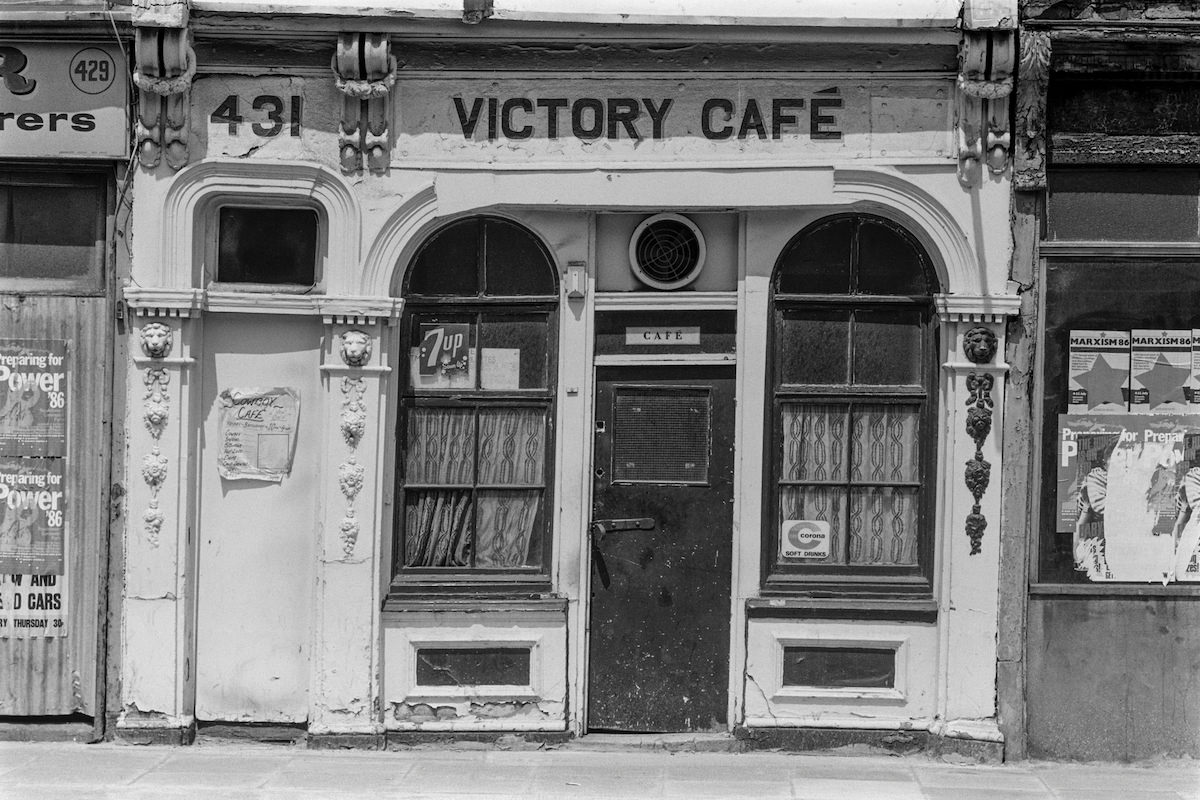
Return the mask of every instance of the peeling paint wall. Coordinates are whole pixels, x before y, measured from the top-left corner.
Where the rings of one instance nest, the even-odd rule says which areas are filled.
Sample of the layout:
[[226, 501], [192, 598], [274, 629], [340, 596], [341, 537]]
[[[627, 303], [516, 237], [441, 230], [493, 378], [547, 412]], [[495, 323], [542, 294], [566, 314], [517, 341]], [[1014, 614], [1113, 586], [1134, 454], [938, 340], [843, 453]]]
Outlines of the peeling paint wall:
[[[384, 633], [384, 725], [387, 730], [468, 731], [501, 730], [564, 730], [566, 726], [566, 619], [564, 611], [508, 611], [500, 612], [407, 612], [386, 618]], [[528, 685], [483, 685], [435, 686], [418, 684], [417, 660], [419, 651], [425, 648], [529, 648], [530, 654]]]

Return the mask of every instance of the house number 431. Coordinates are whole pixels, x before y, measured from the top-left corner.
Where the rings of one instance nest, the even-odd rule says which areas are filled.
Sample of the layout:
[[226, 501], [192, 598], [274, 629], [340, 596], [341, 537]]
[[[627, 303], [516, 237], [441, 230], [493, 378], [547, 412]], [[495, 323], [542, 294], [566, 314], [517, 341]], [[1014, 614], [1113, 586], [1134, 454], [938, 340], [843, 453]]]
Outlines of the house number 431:
[[[276, 137], [282, 133], [286, 124], [290, 136], [299, 138], [301, 129], [302, 96], [292, 95], [287, 100], [275, 95], [259, 95], [250, 102], [251, 109], [261, 121], [249, 120], [254, 135], [266, 138]], [[227, 124], [229, 136], [239, 135], [239, 126], [248, 122], [241, 112], [241, 98], [237, 95], [228, 95], [210, 115], [210, 122], [220, 124]]]

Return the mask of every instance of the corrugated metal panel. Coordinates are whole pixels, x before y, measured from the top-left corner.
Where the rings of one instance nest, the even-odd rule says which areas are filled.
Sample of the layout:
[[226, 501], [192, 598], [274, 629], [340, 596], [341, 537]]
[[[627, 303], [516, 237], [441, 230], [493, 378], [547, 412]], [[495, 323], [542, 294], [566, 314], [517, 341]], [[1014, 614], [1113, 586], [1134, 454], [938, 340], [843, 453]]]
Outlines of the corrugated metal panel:
[[104, 297], [21, 296], [0, 294], [0, 338], [66, 340], [68, 360], [68, 449], [65, 469], [68, 600], [67, 636], [55, 638], [0, 638], [0, 714], [16, 716], [82, 714], [93, 715], [96, 695], [97, 632], [100, 584], [100, 559], [104, 549], [107, 519], [111, 367], [111, 326], [108, 302]]

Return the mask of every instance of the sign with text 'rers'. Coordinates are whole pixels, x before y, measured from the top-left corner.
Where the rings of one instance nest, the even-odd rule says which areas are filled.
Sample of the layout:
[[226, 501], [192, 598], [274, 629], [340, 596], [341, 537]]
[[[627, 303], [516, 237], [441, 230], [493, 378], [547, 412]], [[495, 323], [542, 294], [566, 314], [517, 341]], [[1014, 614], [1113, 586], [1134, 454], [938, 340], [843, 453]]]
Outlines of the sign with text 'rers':
[[125, 158], [129, 150], [127, 79], [128, 72], [122, 53], [115, 45], [87, 43], [27, 43], [0, 38], [0, 156], [83, 158]]

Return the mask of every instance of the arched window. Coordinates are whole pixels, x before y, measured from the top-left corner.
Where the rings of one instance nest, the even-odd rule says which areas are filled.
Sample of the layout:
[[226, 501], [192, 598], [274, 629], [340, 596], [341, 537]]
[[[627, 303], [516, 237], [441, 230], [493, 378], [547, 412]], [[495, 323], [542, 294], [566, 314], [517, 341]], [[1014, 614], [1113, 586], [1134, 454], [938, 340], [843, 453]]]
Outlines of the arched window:
[[395, 584], [548, 582], [554, 395], [557, 361], [558, 276], [550, 254], [535, 236], [519, 225], [499, 217], [474, 217], [450, 223], [433, 234], [422, 246], [405, 276], [402, 344], [404, 379], [398, 427], [396, 535], [393, 560]]
[[838, 215], [821, 220], [798, 233], [784, 248], [776, 264], [772, 286], [773, 327], [769, 465], [771, 496], [764, 541], [765, 581], [768, 588], [810, 590], [815, 584], [842, 588], [929, 591], [935, 392], [934, 295], [937, 282], [927, 254], [910, 234], [888, 219], [865, 215]]

